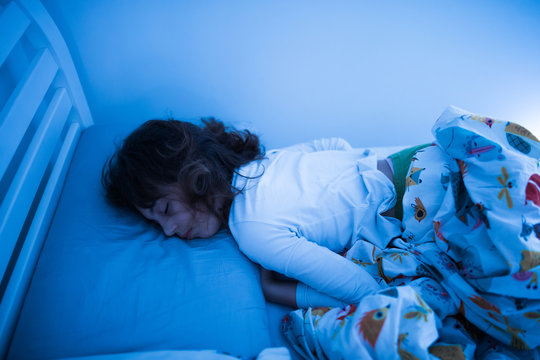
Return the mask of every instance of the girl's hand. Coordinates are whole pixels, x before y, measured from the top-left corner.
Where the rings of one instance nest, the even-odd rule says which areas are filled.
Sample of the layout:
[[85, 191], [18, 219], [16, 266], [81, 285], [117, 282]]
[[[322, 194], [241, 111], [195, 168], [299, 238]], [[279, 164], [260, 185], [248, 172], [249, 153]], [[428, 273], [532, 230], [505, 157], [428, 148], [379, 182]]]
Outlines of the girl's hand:
[[283, 280], [276, 278], [277, 273], [265, 269], [261, 267], [261, 284], [264, 296], [265, 296], [266, 300], [296, 308], [297, 307], [296, 300], [296, 293], [297, 281]]

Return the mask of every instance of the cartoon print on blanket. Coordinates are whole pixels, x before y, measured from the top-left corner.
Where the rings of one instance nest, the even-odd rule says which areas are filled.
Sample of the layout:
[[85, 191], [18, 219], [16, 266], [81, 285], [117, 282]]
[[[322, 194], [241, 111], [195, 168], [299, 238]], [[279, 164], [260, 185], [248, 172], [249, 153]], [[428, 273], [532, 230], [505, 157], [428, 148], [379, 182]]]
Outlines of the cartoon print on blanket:
[[403, 201], [403, 238], [394, 240], [388, 249], [380, 249], [364, 241], [357, 241], [344, 256], [363, 267], [385, 288], [346, 308], [297, 310], [289, 315], [284, 327], [287, 338], [309, 358], [320, 358], [322, 353], [329, 358], [429, 358], [430, 354], [442, 358], [453, 351], [455, 356], [445, 358], [473, 358], [478, 355], [479, 341], [464, 330], [460, 336], [454, 335], [456, 317], [473, 326], [492, 345], [482, 348], [484, 352], [497, 348], [520, 357], [528, 356], [530, 348], [540, 352], [540, 291], [538, 281], [540, 269], [540, 143], [534, 135], [519, 125], [472, 114], [451, 106], [437, 120], [432, 130], [436, 142], [414, 154], [406, 181], [406, 189]]
[[344, 308], [321, 308], [298, 310], [293, 312], [283, 320], [283, 331], [287, 339], [305, 359], [381, 358], [386, 357], [390, 354], [413, 354], [419, 358], [429, 358], [428, 348], [437, 338], [436, 320], [432, 311], [422, 300], [418, 294], [409, 286], [403, 286], [386, 289], [365, 297], [356, 305], [352, 304]]

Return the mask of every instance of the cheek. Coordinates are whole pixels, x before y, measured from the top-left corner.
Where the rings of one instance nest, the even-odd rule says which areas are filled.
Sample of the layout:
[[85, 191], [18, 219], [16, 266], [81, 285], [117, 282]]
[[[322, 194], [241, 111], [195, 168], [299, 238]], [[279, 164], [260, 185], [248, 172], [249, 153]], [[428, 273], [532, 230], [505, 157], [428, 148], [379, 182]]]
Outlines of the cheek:
[[194, 218], [192, 214], [190, 213], [184, 212], [180, 212], [182, 213], [178, 213], [171, 217], [171, 220], [177, 225], [184, 227], [188, 226], [189, 224], [193, 223]]

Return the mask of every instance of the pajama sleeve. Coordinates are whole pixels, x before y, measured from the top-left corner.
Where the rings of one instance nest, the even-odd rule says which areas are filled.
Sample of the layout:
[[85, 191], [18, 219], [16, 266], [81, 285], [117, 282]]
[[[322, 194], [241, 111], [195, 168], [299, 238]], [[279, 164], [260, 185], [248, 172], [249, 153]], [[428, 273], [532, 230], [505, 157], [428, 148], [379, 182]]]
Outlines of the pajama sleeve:
[[365, 295], [379, 289], [377, 282], [361, 267], [326, 248], [309, 241], [305, 238], [288, 229], [257, 222], [232, 223], [231, 229], [241, 250], [253, 261], [258, 263], [267, 269], [275, 271], [300, 281], [316, 290], [347, 303], [356, 303]]
[[330, 296], [320, 292], [300, 282], [297, 284], [295, 298], [296, 296], [296, 303], [298, 308], [321, 307], [345, 307], [347, 304]]

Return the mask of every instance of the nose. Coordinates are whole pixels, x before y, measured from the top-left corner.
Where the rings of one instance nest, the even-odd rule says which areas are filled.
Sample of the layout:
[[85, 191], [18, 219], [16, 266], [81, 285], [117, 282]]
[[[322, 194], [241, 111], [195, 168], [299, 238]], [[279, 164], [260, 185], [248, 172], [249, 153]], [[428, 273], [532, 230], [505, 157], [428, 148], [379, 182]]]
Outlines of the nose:
[[176, 230], [176, 226], [171, 222], [167, 221], [168, 219], [167, 217], [163, 216], [157, 216], [155, 220], [161, 227], [163, 231], [166, 236], [170, 236], [174, 235]]
[[173, 236], [175, 233], [175, 229], [172, 227], [165, 227], [162, 225], [163, 232], [164, 232], [166, 236]]

